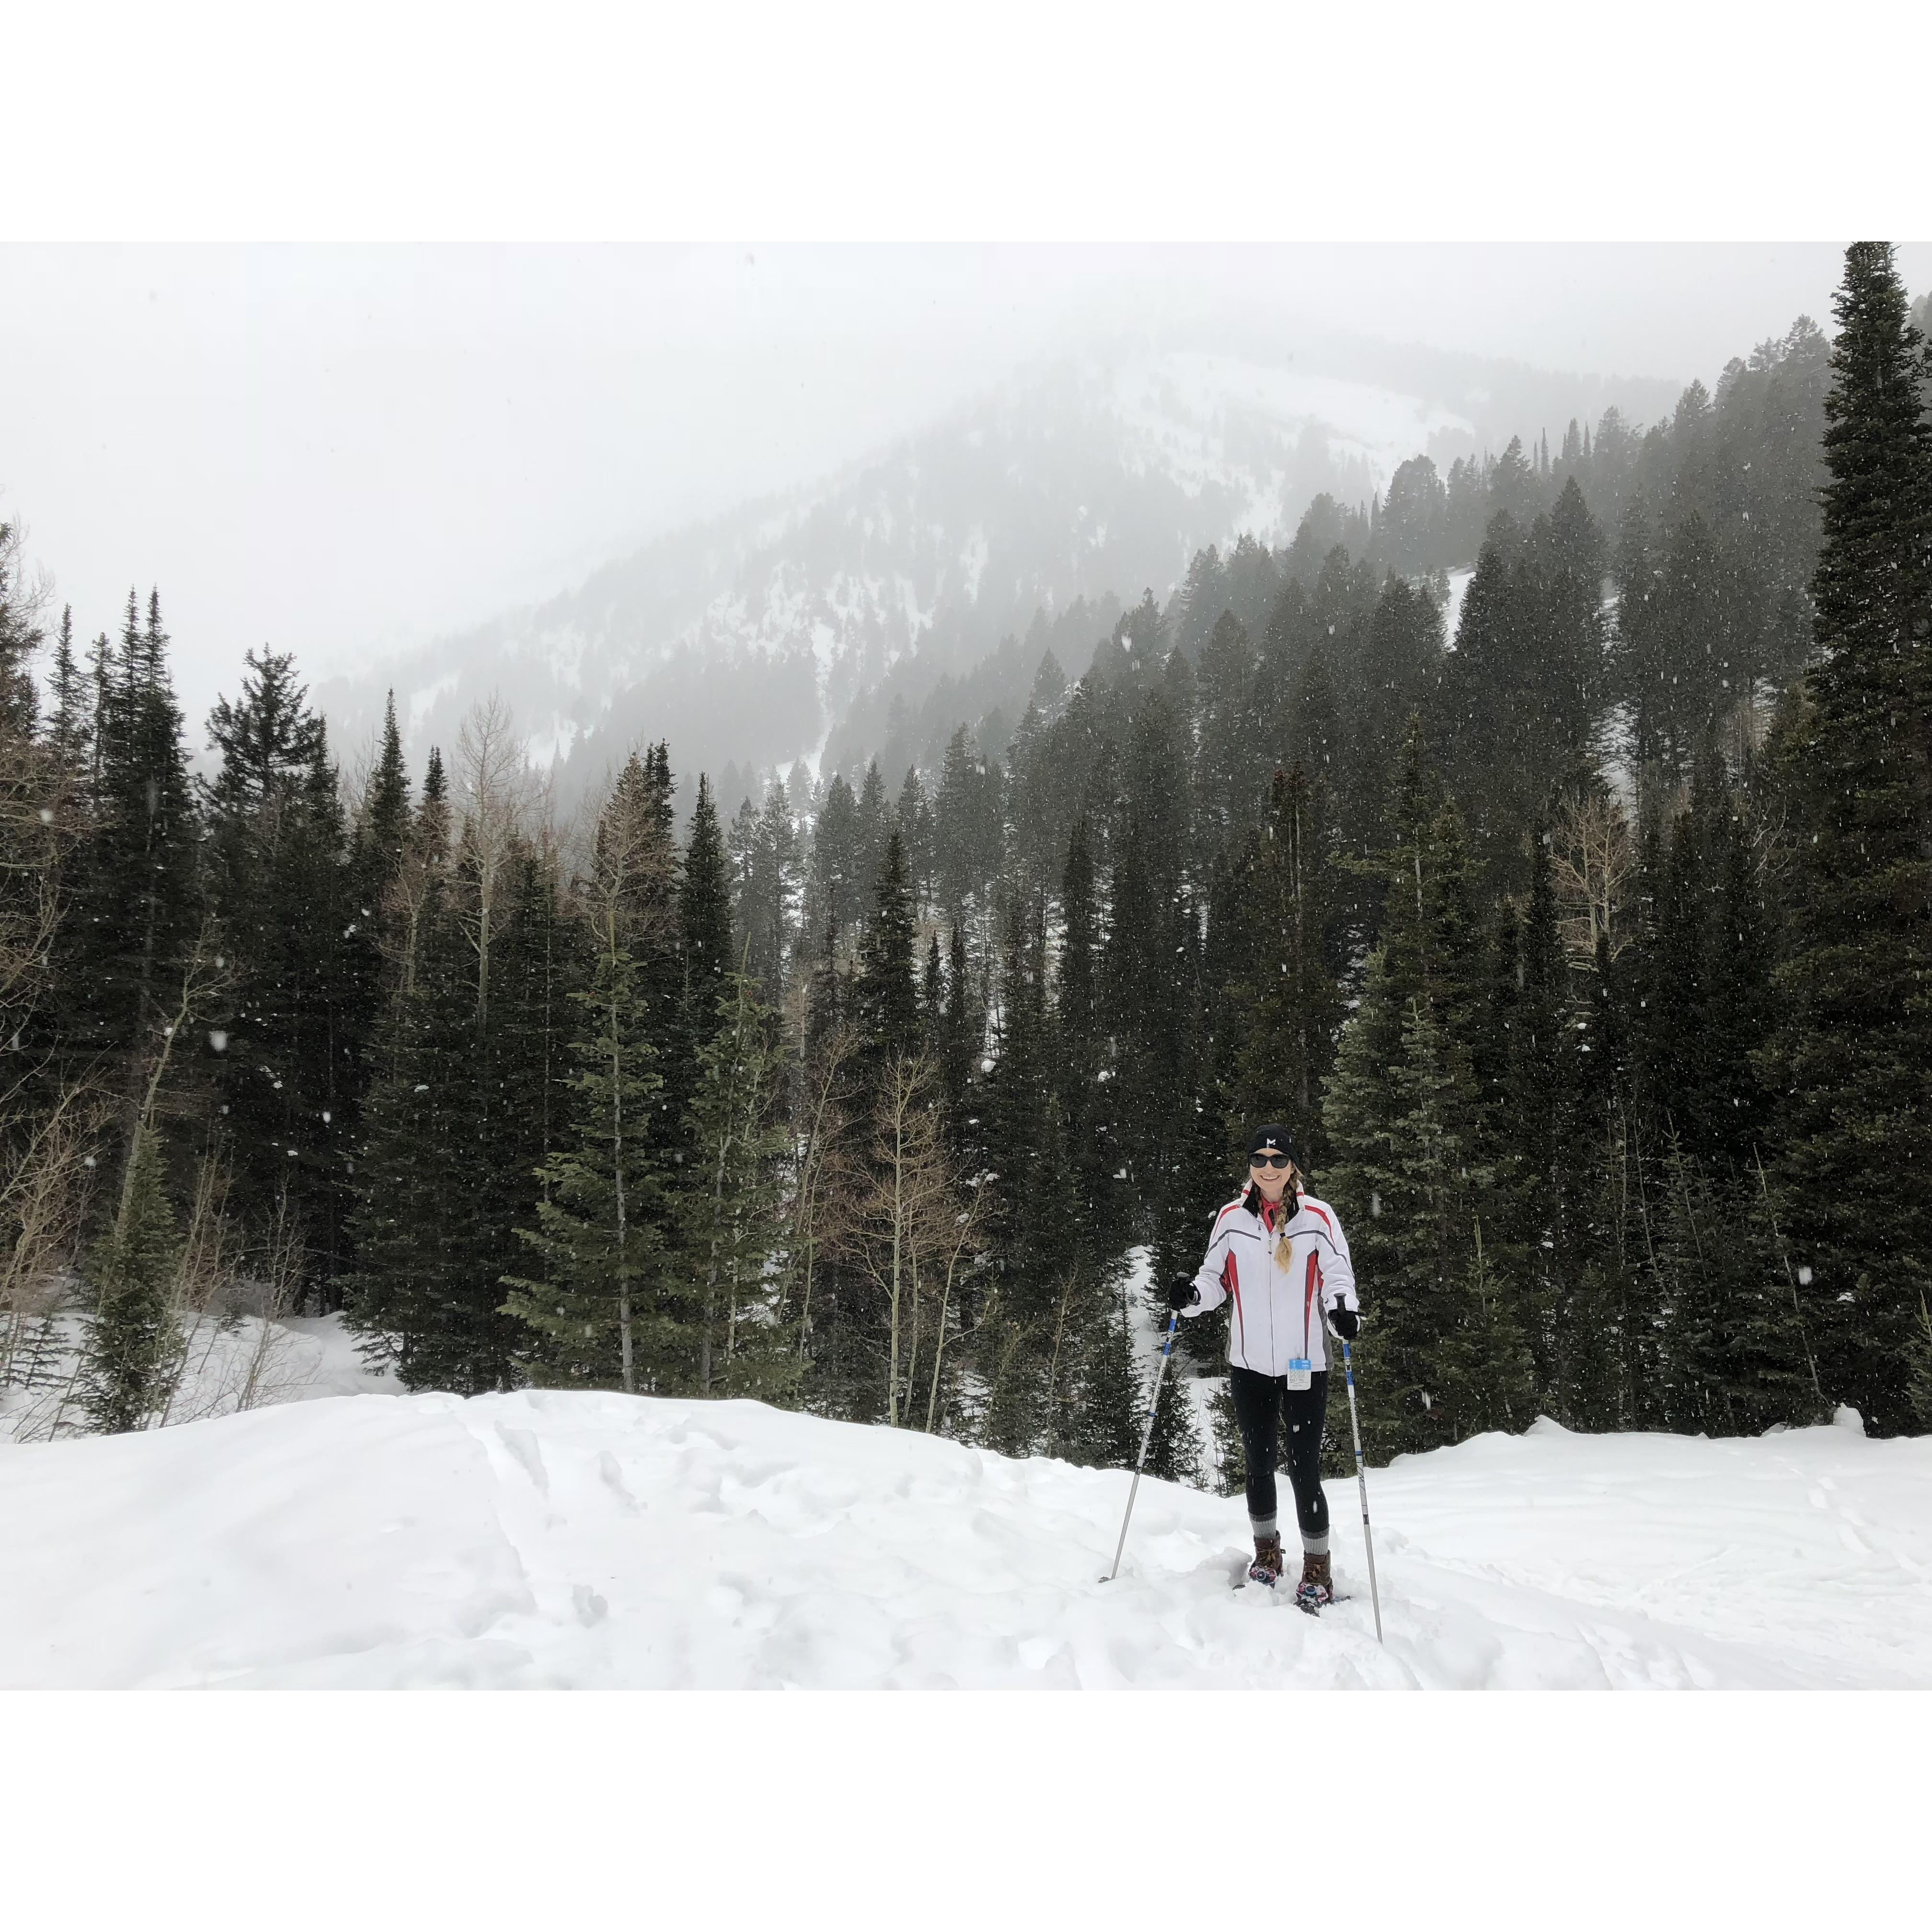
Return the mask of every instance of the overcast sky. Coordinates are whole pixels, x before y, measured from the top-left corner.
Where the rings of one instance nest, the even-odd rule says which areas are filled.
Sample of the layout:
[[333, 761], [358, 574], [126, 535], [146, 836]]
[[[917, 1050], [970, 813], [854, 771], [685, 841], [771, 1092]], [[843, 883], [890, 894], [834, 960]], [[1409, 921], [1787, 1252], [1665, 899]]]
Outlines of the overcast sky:
[[[1711, 380], [1726, 358], [1808, 312], [1826, 323], [1840, 257], [1837, 245], [1282, 248], [1202, 249], [759, 247], [0, 248], [0, 516], [20, 520], [83, 635], [113, 626], [129, 585], [158, 584], [177, 649], [177, 680], [194, 728], [250, 644], [291, 648], [315, 679], [566, 586], [644, 536], [827, 470], [917, 425], [1022, 363], [1140, 320], [1188, 322], [1258, 313], [1576, 370]], [[1908, 246], [1900, 261], [1915, 293], [1932, 283], [1932, 247]]]

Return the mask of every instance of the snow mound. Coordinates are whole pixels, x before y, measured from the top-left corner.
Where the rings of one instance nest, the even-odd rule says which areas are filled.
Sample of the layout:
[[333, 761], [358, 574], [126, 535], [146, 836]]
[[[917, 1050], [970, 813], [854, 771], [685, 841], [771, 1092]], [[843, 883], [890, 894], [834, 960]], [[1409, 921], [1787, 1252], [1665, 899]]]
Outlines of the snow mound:
[[556, 1392], [478, 1397], [354, 1396], [310, 1400], [133, 1436], [0, 1448], [0, 1538], [10, 1574], [0, 1603], [0, 1686], [452, 1687], [1768, 1687], [1932, 1684], [1932, 1441], [1874, 1441], [1834, 1426], [1742, 1441], [1535, 1432], [1485, 1438], [1371, 1473], [1386, 1647], [1375, 1641], [1353, 1482], [1331, 1484], [1337, 1580], [1351, 1597], [1316, 1620], [1258, 1588], [1231, 1589], [1246, 1546], [1241, 1502], [1144, 1482], [1119, 1580], [1097, 1581], [1111, 1561], [1130, 1478], [737, 1402], [701, 1403]]

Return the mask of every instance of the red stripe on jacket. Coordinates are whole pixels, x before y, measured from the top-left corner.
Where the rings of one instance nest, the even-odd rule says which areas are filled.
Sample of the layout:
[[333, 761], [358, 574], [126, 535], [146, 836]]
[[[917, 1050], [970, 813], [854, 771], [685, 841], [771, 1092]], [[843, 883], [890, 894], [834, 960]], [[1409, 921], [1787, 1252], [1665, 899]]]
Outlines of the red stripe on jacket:
[[1242, 1346], [1244, 1350], [1244, 1331], [1238, 1282], [1238, 1268], [1232, 1250], [1224, 1258], [1222, 1279], [1225, 1288], [1232, 1298], [1238, 1326], [1241, 1335]]

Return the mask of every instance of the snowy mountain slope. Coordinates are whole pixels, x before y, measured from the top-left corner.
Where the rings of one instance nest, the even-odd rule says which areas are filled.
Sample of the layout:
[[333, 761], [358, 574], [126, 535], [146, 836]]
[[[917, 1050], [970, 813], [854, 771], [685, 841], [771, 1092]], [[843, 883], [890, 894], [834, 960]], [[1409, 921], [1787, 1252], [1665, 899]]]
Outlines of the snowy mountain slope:
[[0, 1604], [0, 1684], [22, 1686], [933, 1686], [1664, 1687], [1932, 1685], [1932, 1441], [1868, 1441], [1852, 1426], [1721, 1442], [1658, 1436], [1578, 1438], [1547, 1425], [1398, 1462], [1372, 1477], [1387, 1646], [1374, 1640], [1352, 1483], [1331, 1485], [1338, 1579], [1356, 1595], [1315, 1621], [1259, 1590], [1229, 1588], [1246, 1540], [1240, 1501], [1144, 1483], [1120, 1579], [1104, 1585], [1130, 1478], [1039, 1460], [1016, 1462], [938, 1438], [784, 1414], [760, 1406], [531, 1393], [476, 1399], [363, 1396], [303, 1402], [146, 1434], [0, 1449], [0, 1539], [10, 1571]]
[[[1285, 540], [1318, 492], [1363, 502], [1412, 454], [1472, 452], [1486, 436], [1494, 398], [1466, 374], [1448, 388], [1397, 358], [1382, 380], [1359, 358], [1338, 374], [1292, 358], [1180, 349], [1085, 356], [1030, 371], [871, 460], [808, 489], [656, 540], [552, 601], [428, 647], [393, 669], [399, 715], [414, 756], [453, 741], [461, 714], [492, 688], [501, 692], [540, 757], [593, 773], [640, 736], [670, 737], [678, 770], [770, 766], [814, 754], [857, 697], [914, 651], [926, 686], [970, 668], [1006, 634], [1024, 633], [1036, 610], [1063, 611], [1078, 598], [1168, 593], [1198, 549], [1246, 532], [1269, 543]], [[320, 688], [341, 745], [355, 746], [379, 717], [384, 674]]]

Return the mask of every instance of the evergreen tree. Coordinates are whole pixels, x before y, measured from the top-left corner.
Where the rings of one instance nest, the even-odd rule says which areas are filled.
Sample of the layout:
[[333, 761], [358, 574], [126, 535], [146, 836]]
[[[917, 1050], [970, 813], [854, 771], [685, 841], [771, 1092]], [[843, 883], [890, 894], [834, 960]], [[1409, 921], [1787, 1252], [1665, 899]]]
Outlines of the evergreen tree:
[[[670, 1183], [689, 1144], [688, 1119], [698, 1082], [694, 1060], [668, 1070], [662, 1046], [674, 1043], [675, 946], [676, 862], [671, 844], [668, 751], [662, 744], [627, 760], [599, 817], [581, 908], [589, 956], [586, 982], [570, 993], [579, 1016], [568, 1117], [542, 1170], [534, 1224], [518, 1232], [542, 1259], [541, 1275], [508, 1277], [508, 1310], [538, 1336], [534, 1373], [550, 1382], [662, 1391], [690, 1387], [697, 1372], [692, 1304], [676, 1263], [684, 1207]], [[676, 1073], [680, 1112], [668, 1113], [667, 1071]]]
[[1932, 1268], [1932, 1110], [1926, 1106], [1924, 1070], [1932, 1064], [1932, 937], [1925, 854], [1932, 830], [1928, 800], [1928, 600], [1932, 600], [1932, 425], [1927, 422], [1922, 342], [1911, 324], [1888, 244], [1858, 243], [1848, 250], [1826, 412], [1823, 542], [1814, 586], [1819, 662], [1809, 680], [1812, 709], [1792, 747], [1804, 814], [1793, 850], [1786, 954], [1777, 977], [1787, 1018], [1775, 1048], [1775, 1076], [1786, 1096], [1782, 1160], [1786, 1186], [1807, 1204], [1793, 1245], [1814, 1275], [1812, 1323], [1826, 1389], [1886, 1433], [1910, 1426], [1909, 1366], [1914, 1322]]
[[387, 1013], [376, 1046], [379, 1072], [364, 1106], [351, 1228], [356, 1268], [346, 1285], [347, 1318], [370, 1360], [392, 1363], [406, 1386], [474, 1394], [511, 1386], [520, 1376], [528, 1333], [504, 1312], [499, 1279], [507, 1235], [502, 1190], [521, 1180], [501, 1167], [505, 1132], [516, 1126], [489, 1031], [476, 1023], [474, 951], [446, 876], [436, 878], [420, 916], [413, 980]]
[[1085, 1466], [1126, 1469], [1133, 1466], [1145, 1418], [1143, 1392], [1135, 1372], [1132, 1336], [1123, 1279], [1095, 1283], [1085, 1295], [1074, 1326], [1076, 1341], [1066, 1373], [1071, 1390], [1054, 1451]]
[[1342, 1012], [1341, 988], [1330, 962], [1340, 912], [1334, 890], [1324, 784], [1311, 786], [1298, 765], [1288, 776], [1276, 771], [1271, 788], [1268, 824], [1250, 886], [1258, 921], [1258, 945], [1240, 1004], [1240, 1056], [1230, 1126], [1268, 1118], [1286, 1122], [1311, 1168], [1322, 1159], [1320, 1095], [1330, 1067]]
[[94, 1252], [88, 1271], [97, 1301], [86, 1334], [84, 1406], [98, 1429], [112, 1433], [143, 1428], [157, 1408], [163, 1373], [177, 1345], [172, 1299], [178, 1250], [173, 1216], [163, 1190], [161, 1145], [151, 1126], [136, 1128], [119, 1210]]
[[[862, 902], [874, 897], [880, 874], [884, 863], [886, 839], [893, 826], [893, 815], [887, 800], [884, 780], [875, 758], [868, 764], [857, 803], [857, 875], [855, 883]], [[903, 856], [904, 842], [902, 830], [901, 839]]]
[[50, 680], [53, 710], [49, 722], [48, 742], [64, 770], [76, 775], [87, 770], [92, 760], [93, 733], [93, 704], [86, 677], [74, 652], [71, 606], [64, 606]]
[[723, 842], [707, 776], [701, 775], [679, 892], [678, 926], [683, 960], [682, 999], [694, 1047], [701, 1048], [716, 1028], [735, 965], [729, 881]]
[[986, 889], [1000, 866], [1004, 836], [1002, 788], [999, 771], [971, 742], [964, 725], [956, 733], [946, 747], [934, 808], [934, 868], [939, 902], [950, 917], [959, 917], [970, 898], [983, 903]]
[[[1184, 868], [1187, 825], [1183, 734], [1170, 706], [1158, 696], [1148, 700], [1132, 729], [1122, 822], [1114, 843], [1111, 913], [1102, 976], [1110, 1034], [1117, 1042], [1108, 1096], [1112, 1113], [1109, 1135], [1129, 1177], [1134, 1233], [1150, 1240], [1176, 1199], [1175, 1153], [1184, 1135], [1192, 1136], [1194, 1090], [1186, 1062], [1191, 1040], [1175, 1018], [1196, 990], [1187, 978], [1195, 915], [1189, 900]], [[1183, 1200], [1178, 1204], [1198, 1215], [1199, 1203]]]
[[792, 947], [793, 922], [791, 902], [797, 871], [797, 850], [789, 799], [782, 782], [775, 778], [768, 788], [752, 850], [741, 916], [748, 970], [758, 981], [766, 1004], [779, 1008], [786, 987], [786, 970]]
[[890, 832], [874, 896], [873, 913], [866, 929], [854, 992], [854, 1015], [867, 1064], [875, 1070], [896, 1054], [916, 1053], [920, 1040], [920, 1009], [915, 967], [915, 929], [903, 848], [896, 827]]
[[996, 1060], [986, 1085], [981, 1138], [994, 1197], [992, 1232], [1000, 1261], [1006, 1306], [1028, 1322], [1042, 1323], [1078, 1260], [1073, 1216], [1069, 1214], [1070, 1177], [1064, 1130], [1051, 1069], [1044, 925], [1036, 905], [1016, 897], [1004, 910]]
[[973, 1006], [964, 928], [956, 920], [950, 930], [938, 1048], [938, 1070], [942, 1108], [954, 1151], [962, 1156], [978, 1144], [977, 1122], [972, 1116], [974, 1085], [974, 1060], [980, 1034]]
[[662, 1162], [649, 1134], [662, 1082], [646, 1026], [639, 968], [620, 946], [612, 946], [604, 928], [587, 987], [574, 994], [584, 1027], [571, 1047], [578, 1070], [568, 1082], [574, 1098], [561, 1144], [544, 1166], [535, 1226], [517, 1230], [542, 1263], [541, 1275], [506, 1275], [506, 1311], [536, 1334], [533, 1375], [546, 1384], [664, 1393], [682, 1390], [692, 1380], [691, 1339], [682, 1309], [662, 1292]]
[[808, 929], [814, 932], [828, 923], [836, 939], [863, 915], [866, 902], [862, 882], [864, 856], [858, 802], [842, 775], [835, 774], [827, 787], [813, 832], [805, 915]]
[[1536, 1386], [1568, 1417], [1566, 1352], [1588, 1338], [1578, 1334], [1588, 1304], [1580, 1297], [1584, 1220], [1578, 1193], [1582, 1167], [1578, 1141], [1576, 1013], [1558, 926], [1552, 889], [1549, 834], [1540, 826], [1532, 835], [1530, 888], [1516, 946], [1516, 989], [1510, 1016], [1502, 1131], [1496, 1137], [1504, 1154], [1521, 1294], [1514, 1310], [1536, 1360]]
[[309, 1240], [312, 1262], [326, 1282], [345, 1266], [350, 1167], [364, 1081], [362, 1051], [376, 1014], [379, 956], [357, 898], [334, 769], [321, 719], [308, 710], [286, 653], [248, 654], [240, 700], [220, 700], [209, 718], [210, 740], [221, 761], [206, 791], [211, 890], [222, 914], [232, 978], [221, 1028], [227, 1036], [218, 1084], [233, 1142], [237, 1206], [245, 1217], [267, 1220], [285, 1193]]
[[703, 1046], [690, 1130], [696, 1170], [684, 1194], [691, 1298], [701, 1309], [698, 1388], [773, 1400], [794, 1385], [801, 1363], [777, 1319], [775, 1260], [783, 1238], [776, 1169], [788, 1140], [776, 1110], [784, 1082], [784, 1056], [772, 1038], [772, 1014], [756, 1000], [749, 976], [735, 973], [728, 979], [711, 1036]]
[[403, 756], [392, 690], [387, 694], [382, 741], [377, 762], [368, 779], [357, 829], [356, 851], [359, 890], [364, 896], [364, 918], [375, 916], [391, 883], [404, 862], [410, 826], [410, 781]]
[[933, 823], [932, 808], [916, 767], [908, 766], [895, 809], [895, 821], [900, 832], [916, 911], [931, 907], [933, 893]]
[[105, 659], [96, 750], [100, 770], [91, 805], [94, 830], [72, 867], [72, 909], [56, 939], [54, 1030], [62, 1062], [77, 1073], [95, 1063], [109, 1082], [120, 1082], [132, 1109], [134, 1085], [200, 919], [197, 874], [199, 830], [182, 741], [181, 715], [173, 695], [158, 596], [151, 596], [145, 628], [132, 591], [118, 645]]

